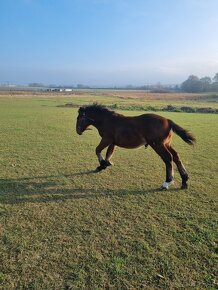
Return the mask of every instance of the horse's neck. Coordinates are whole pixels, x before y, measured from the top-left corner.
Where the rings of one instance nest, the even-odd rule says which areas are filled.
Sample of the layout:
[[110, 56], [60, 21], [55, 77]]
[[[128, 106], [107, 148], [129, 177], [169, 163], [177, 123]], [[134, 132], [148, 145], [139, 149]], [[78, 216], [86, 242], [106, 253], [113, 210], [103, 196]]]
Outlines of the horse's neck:
[[100, 117], [98, 118], [94, 121], [93, 125], [98, 131], [101, 137], [102, 136], [103, 136], [104, 127], [104, 123], [105, 119], [104, 117]]

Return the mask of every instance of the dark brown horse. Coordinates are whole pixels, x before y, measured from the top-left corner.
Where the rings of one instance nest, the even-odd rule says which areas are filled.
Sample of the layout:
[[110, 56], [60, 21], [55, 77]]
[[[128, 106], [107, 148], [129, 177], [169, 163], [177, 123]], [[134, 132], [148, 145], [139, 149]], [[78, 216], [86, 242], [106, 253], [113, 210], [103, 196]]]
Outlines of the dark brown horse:
[[[172, 134], [174, 132], [182, 138], [187, 143], [191, 145], [195, 142], [195, 138], [189, 132], [170, 120], [155, 114], [145, 114], [132, 117], [128, 117], [110, 110], [103, 106], [95, 104], [79, 108], [76, 127], [76, 132], [80, 135], [91, 125], [96, 127], [102, 139], [96, 148], [96, 152], [100, 165], [96, 170], [100, 171], [111, 165], [110, 159], [116, 146], [127, 148], [135, 148], [144, 145], [146, 148], [149, 144], [162, 159], [166, 166], [166, 179], [161, 188], [164, 189], [168, 189], [169, 185], [173, 182], [174, 175], [173, 168], [173, 161], [175, 162], [182, 179], [182, 188], [187, 188], [188, 174], [177, 153], [171, 146]], [[102, 157], [101, 152], [108, 146], [105, 159]]]

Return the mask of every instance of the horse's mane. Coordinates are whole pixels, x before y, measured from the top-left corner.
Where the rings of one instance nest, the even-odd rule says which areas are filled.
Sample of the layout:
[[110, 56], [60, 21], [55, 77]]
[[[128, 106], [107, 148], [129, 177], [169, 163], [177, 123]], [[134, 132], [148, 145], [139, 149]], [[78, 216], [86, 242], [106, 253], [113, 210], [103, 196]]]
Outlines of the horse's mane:
[[108, 115], [115, 116], [119, 114], [117, 113], [116, 112], [109, 109], [105, 106], [97, 103], [93, 103], [95, 104], [85, 106], [83, 107], [87, 113], [88, 112], [89, 112], [95, 115], [98, 114]]

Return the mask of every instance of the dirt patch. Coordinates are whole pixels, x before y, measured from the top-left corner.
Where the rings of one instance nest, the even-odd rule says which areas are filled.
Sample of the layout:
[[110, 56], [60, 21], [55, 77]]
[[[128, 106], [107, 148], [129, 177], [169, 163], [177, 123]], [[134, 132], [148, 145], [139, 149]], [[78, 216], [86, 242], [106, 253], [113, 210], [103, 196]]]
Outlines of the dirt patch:
[[0, 90], [0, 97], [23, 97], [21, 98], [28, 97], [46, 97], [46, 98], [50, 97], [73, 96], [79, 96], [81, 97], [90, 95], [97, 96], [114, 97], [132, 99], [158, 100], [183, 100], [204, 101], [211, 100], [218, 103], [218, 95], [206, 94], [182, 93], [175, 93], [151, 92], [139, 90], [117, 90], [91, 89], [89, 90], [74, 90], [71, 92], [60, 92], [38, 91], [27, 91], [19, 90], [13, 91], [15, 90], [6, 91]]
[[62, 107], [67, 108], [77, 108], [80, 106], [77, 104], [68, 103], [66, 104], [56, 106], [59, 107], [61, 107], [64, 108]]

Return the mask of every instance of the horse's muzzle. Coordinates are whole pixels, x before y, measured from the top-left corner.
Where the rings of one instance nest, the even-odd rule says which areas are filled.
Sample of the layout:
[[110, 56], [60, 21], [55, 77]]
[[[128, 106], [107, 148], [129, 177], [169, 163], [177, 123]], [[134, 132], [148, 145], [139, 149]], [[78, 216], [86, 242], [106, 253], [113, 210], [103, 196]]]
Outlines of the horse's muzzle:
[[82, 135], [83, 131], [81, 128], [82, 127], [77, 126], [79, 127], [76, 127], [76, 130], [77, 134]]

